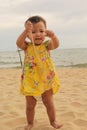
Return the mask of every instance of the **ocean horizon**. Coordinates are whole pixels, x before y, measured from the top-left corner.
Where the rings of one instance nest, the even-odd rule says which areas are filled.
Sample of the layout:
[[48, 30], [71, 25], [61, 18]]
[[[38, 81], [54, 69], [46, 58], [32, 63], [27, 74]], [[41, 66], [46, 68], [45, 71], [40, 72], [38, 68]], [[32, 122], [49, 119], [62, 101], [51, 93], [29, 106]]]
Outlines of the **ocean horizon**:
[[[56, 67], [87, 67], [87, 48], [74, 48], [72, 49], [56, 49], [52, 51], [51, 52], [51, 56], [54, 63]], [[23, 64], [24, 56], [23, 51], [20, 51], [20, 57], [18, 51], [0, 51], [0, 68], [14, 68], [21, 67], [20, 58], [21, 55], [22, 62]]]

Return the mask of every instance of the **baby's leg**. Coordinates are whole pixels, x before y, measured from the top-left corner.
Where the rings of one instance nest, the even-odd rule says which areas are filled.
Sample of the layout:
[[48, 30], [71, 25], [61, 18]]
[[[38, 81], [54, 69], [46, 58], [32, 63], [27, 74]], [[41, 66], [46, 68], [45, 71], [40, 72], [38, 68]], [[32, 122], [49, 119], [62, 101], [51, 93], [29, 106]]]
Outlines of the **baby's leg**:
[[32, 96], [26, 96], [26, 114], [28, 126], [26, 126], [25, 130], [31, 130], [32, 126], [33, 128], [34, 117], [35, 111], [36, 99]]
[[57, 129], [61, 127], [63, 125], [59, 125], [56, 121], [56, 114], [53, 100], [53, 96], [52, 89], [51, 89], [47, 91], [42, 94], [42, 98], [43, 102], [46, 107], [48, 115], [50, 122], [50, 123], [53, 127]]

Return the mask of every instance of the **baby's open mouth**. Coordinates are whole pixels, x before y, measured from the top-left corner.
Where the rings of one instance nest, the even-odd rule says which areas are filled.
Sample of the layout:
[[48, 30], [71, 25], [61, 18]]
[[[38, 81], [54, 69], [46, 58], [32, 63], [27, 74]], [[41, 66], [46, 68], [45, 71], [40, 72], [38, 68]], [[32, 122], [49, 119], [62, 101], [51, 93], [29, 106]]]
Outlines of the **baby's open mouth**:
[[41, 40], [41, 38], [35, 38], [35, 40]]

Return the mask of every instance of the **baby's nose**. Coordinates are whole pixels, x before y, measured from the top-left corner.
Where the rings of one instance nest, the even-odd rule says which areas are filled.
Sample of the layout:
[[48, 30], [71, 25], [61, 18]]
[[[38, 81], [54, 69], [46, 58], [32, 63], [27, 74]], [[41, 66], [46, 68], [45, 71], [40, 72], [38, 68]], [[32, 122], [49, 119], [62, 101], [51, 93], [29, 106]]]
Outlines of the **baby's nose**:
[[40, 32], [37, 32], [36, 35], [39, 36], [40, 34]]

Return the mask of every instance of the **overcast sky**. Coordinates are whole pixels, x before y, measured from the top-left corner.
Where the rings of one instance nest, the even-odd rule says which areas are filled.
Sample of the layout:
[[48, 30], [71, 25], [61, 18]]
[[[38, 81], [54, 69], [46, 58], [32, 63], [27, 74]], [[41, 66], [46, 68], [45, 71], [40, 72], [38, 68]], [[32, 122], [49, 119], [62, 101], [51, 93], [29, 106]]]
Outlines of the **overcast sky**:
[[60, 48], [87, 48], [87, 0], [0, 0], [0, 51], [17, 50], [16, 44], [16, 40], [19, 35], [24, 29], [24, 24], [25, 20], [31, 16], [35, 15], [39, 15], [45, 18], [47, 22], [47, 28], [54, 31], [59, 38], [60, 40]]

